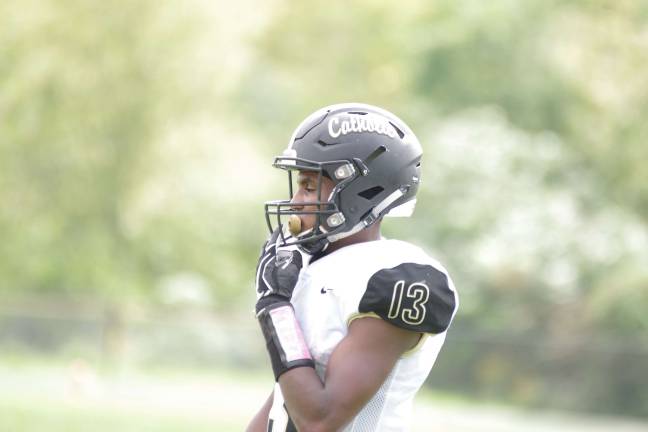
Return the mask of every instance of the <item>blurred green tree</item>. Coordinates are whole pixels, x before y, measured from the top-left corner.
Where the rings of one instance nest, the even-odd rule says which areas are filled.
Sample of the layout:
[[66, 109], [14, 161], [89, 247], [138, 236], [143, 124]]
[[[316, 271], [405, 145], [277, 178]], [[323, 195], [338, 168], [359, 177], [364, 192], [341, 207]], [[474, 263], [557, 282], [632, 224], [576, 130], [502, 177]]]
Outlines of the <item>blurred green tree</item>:
[[[0, 31], [0, 40], [4, 41], [0, 79], [2, 83], [1, 165], [3, 206], [0, 215], [3, 242], [0, 251], [4, 290], [91, 292], [114, 298], [148, 287], [145, 256], [128, 231], [125, 212], [132, 191], [145, 173], [145, 161], [156, 128], [170, 112], [169, 65], [164, 59], [179, 47], [183, 28], [160, 25], [160, 10], [153, 2], [141, 1], [115, 7], [79, 1], [67, 3], [65, 8], [58, 7], [56, 2], [31, 3], [22, 9], [3, 4], [5, 23]], [[158, 46], [165, 46], [166, 52], [157, 52]]]

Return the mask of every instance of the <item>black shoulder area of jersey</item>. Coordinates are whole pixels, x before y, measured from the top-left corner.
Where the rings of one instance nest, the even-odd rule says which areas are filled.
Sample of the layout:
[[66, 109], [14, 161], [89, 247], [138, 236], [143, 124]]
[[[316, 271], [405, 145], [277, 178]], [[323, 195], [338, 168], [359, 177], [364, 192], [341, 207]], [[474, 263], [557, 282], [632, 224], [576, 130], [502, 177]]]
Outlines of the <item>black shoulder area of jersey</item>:
[[359, 304], [359, 313], [366, 313], [373, 312], [385, 320], [399, 327], [409, 330], [426, 333], [440, 333], [446, 330], [450, 324], [456, 305], [454, 292], [450, 288], [446, 274], [430, 265], [411, 263], [403, 263], [393, 268], [379, 270], [369, 279], [366, 290]]

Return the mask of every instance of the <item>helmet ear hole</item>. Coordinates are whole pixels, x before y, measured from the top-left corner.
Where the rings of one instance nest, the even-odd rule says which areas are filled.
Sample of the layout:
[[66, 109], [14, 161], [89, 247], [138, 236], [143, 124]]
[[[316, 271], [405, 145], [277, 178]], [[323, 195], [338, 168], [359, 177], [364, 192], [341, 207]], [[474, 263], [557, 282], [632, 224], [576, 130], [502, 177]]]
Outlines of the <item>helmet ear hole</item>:
[[385, 190], [382, 186], [375, 186], [371, 188], [370, 188], [358, 193], [358, 195], [368, 200], [372, 200], [373, 198]]

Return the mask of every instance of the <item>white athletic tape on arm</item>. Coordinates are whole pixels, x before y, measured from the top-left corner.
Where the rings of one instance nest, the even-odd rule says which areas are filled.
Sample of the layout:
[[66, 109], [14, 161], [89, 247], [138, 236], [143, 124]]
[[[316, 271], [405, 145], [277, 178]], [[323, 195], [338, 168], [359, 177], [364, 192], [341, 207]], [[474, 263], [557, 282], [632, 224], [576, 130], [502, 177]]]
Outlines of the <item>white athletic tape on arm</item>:
[[312, 359], [311, 355], [305, 342], [303, 334], [295, 316], [293, 308], [288, 305], [269, 310], [269, 313], [275, 329], [281, 347], [284, 353], [286, 362], [291, 362], [297, 360], [308, 359]]

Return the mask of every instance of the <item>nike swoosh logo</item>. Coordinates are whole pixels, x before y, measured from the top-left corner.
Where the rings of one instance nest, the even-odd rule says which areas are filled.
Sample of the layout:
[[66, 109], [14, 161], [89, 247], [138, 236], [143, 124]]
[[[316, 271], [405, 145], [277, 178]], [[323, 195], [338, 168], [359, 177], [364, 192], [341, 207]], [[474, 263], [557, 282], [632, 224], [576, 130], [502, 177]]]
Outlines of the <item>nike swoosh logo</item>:
[[326, 294], [326, 293], [331, 291], [334, 289], [328, 289], [324, 287], [322, 287], [320, 291], [321, 294]]

